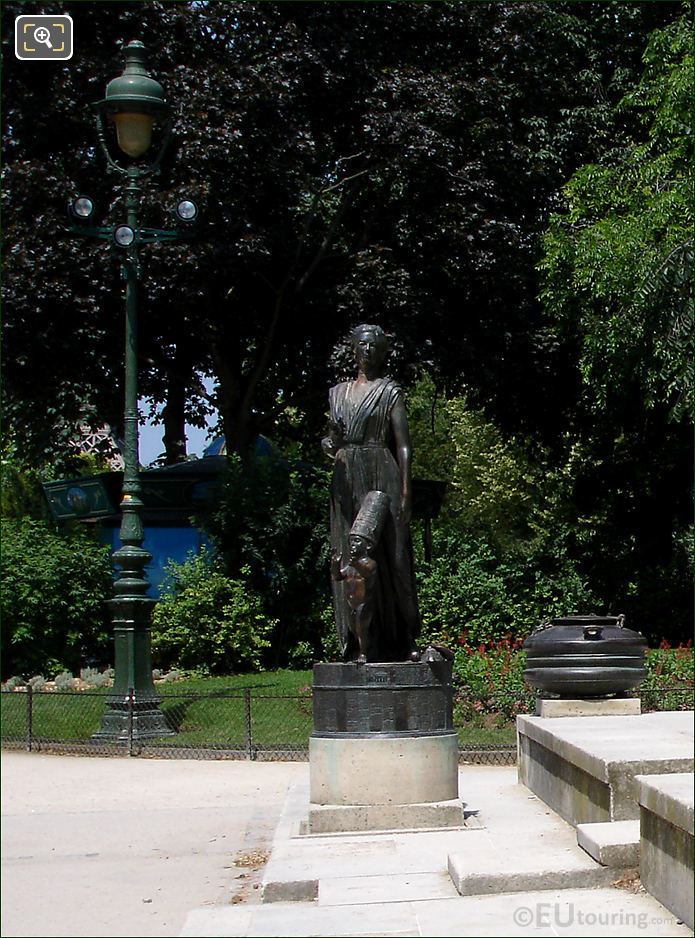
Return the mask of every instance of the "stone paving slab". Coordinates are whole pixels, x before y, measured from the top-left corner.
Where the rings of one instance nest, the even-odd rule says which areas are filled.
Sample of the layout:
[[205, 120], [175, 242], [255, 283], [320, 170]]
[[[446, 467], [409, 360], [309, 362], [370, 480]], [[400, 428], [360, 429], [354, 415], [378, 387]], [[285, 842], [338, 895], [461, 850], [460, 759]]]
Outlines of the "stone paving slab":
[[639, 801], [642, 806], [658, 816], [663, 818], [692, 836], [694, 832], [695, 799], [694, 778], [693, 773], [678, 773], [676, 774], [641, 777], [636, 778], [639, 785]]
[[602, 866], [577, 845], [575, 831], [516, 780], [514, 768], [467, 767], [461, 770], [461, 788], [467, 802], [470, 828], [447, 831], [402, 831], [300, 836], [301, 819], [307, 810], [309, 794], [305, 783], [297, 783], [290, 790], [273, 843], [272, 855], [263, 876], [263, 902], [316, 899], [321, 904], [395, 903], [417, 895], [419, 899], [454, 898], [458, 892], [465, 896], [547, 889], [608, 886], [616, 877], [616, 871]]
[[444, 870], [435, 872], [405, 873], [395, 872], [378, 876], [358, 876], [320, 880], [318, 900], [320, 905], [341, 906], [391, 902], [392, 903], [428, 899], [454, 898], [456, 894], [451, 878]]
[[578, 862], [575, 857], [568, 857], [558, 864], [553, 858], [531, 856], [523, 864], [502, 859], [495, 863], [485, 862], [478, 864], [475, 857], [452, 853], [448, 859], [448, 868], [451, 879], [459, 894], [463, 896], [475, 896], [544, 890], [608, 886], [616, 878], [616, 871], [594, 863], [590, 864]]
[[261, 938], [277, 938], [281, 936], [343, 936], [420, 934], [411, 903], [349, 907], [322, 906], [312, 903], [277, 903], [252, 906], [246, 909], [235, 907], [225, 909], [199, 910], [190, 914], [181, 933], [182, 938], [223, 938], [240, 938], [251, 935]]
[[[567, 827], [541, 801], [517, 784], [514, 767], [465, 766], [461, 770], [460, 794], [468, 807], [470, 830], [351, 836], [327, 835], [314, 839], [318, 843], [367, 856], [378, 840], [388, 867], [361, 879], [374, 901], [386, 893], [392, 901], [354, 903], [353, 885], [336, 860], [333, 877], [319, 877], [324, 890], [311, 902], [262, 904], [254, 870], [233, 864], [239, 854], [261, 853], [279, 839], [295, 838], [302, 806], [294, 801], [295, 814], [281, 811], [289, 786], [309, 779], [307, 764], [94, 759], [6, 752], [3, 756], [3, 937], [61, 936], [162, 938], [179, 933], [204, 938], [263, 935], [408, 936], [527, 936], [542, 935], [691, 936], [691, 932], [648, 895], [632, 895], [616, 888], [478, 897], [458, 897], [446, 879], [446, 856], [467, 844], [473, 850], [487, 839], [500, 854], [559, 851], [567, 844]], [[615, 917], [603, 924], [585, 917], [603, 910]], [[529, 824], [536, 839], [528, 843]]]
[[643, 884], [651, 894], [691, 927], [695, 922], [693, 815], [693, 773], [675, 775], [649, 776], [638, 776], [640, 811], [640, 867]]
[[256, 874], [233, 864], [238, 855], [270, 848], [290, 780], [308, 777], [307, 764], [105, 758], [18, 752], [2, 752], [2, 892], [0, 932], [4, 938], [87, 938], [128, 935], [143, 938], [177, 936], [190, 910], [225, 903]]
[[566, 936], [570, 938], [631, 938], [642, 935], [646, 938], [686, 938], [693, 933], [650, 896], [613, 888], [533, 892], [517, 894], [369, 904], [358, 906], [325, 906], [320, 903], [284, 903], [200, 910], [190, 913], [180, 938], [301, 938], [331, 936], [346, 938], [413, 935], [422, 938], [526, 938], [530, 936]]
[[635, 894], [614, 888], [533, 892], [507, 895], [468, 897], [412, 904], [422, 938], [457, 938], [461, 936], [484, 936], [488, 938], [534, 935], [573, 936], [625, 936], [631, 938], [643, 934], [652, 938], [664, 936], [689, 936], [689, 929], [676, 923], [675, 917], [647, 894]]
[[[378, 882], [386, 880], [396, 871], [402, 874], [436, 874], [444, 880], [446, 851], [460, 844], [460, 837], [478, 837], [482, 834], [481, 823], [474, 813], [469, 813], [465, 828], [408, 831], [356, 832], [337, 834], [303, 835], [299, 833], [308, 809], [309, 788], [305, 782], [298, 782], [290, 788], [272, 847], [272, 853], [263, 875], [263, 899], [267, 902], [302, 899], [319, 895], [328, 881], [362, 878], [369, 881], [372, 893]], [[380, 898], [388, 897], [388, 889], [384, 887]]]

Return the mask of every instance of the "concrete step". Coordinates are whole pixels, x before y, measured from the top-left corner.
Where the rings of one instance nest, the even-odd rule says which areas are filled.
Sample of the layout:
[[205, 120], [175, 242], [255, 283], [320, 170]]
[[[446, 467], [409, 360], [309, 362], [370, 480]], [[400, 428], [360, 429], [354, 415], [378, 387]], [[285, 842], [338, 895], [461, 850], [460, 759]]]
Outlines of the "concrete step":
[[694, 779], [693, 772], [676, 774], [640, 776], [636, 778], [641, 813], [640, 820], [640, 864], [642, 881], [646, 889], [680, 919], [692, 928], [695, 921], [694, 868], [695, 799], [693, 787]]
[[479, 896], [545, 890], [596, 888], [610, 885], [616, 880], [617, 870], [601, 866], [588, 858], [568, 857], [560, 864], [537, 857], [531, 847], [527, 856], [506, 860], [498, 857], [495, 862], [480, 862], [480, 858], [469, 854], [450, 854], [448, 858], [448, 870], [457, 892], [462, 896]]
[[640, 828], [638, 819], [627, 821], [603, 822], [577, 824], [577, 843], [595, 860], [603, 866], [622, 869], [629, 868], [637, 868], [639, 864]]
[[562, 718], [519, 716], [517, 722], [519, 749], [519, 780], [569, 823], [573, 825], [639, 819], [639, 813], [635, 775], [693, 772], [693, 713], [684, 711], [665, 711], [638, 715], [570, 716]]

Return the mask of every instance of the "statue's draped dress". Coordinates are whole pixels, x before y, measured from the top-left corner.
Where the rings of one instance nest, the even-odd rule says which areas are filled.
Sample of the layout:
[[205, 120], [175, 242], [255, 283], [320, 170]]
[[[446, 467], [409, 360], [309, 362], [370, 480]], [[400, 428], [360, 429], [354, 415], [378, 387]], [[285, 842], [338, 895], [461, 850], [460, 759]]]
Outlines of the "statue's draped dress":
[[[397, 523], [402, 488], [400, 470], [394, 454], [391, 416], [393, 408], [403, 392], [391, 378], [380, 378], [368, 383], [344, 382], [330, 389], [330, 414], [333, 422], [343, 427], [343, 444], [335, 455], [331, 495], [331, 547], [347, 562], [350, 530], [366, 494], [371, 491], [383, 491], [389, 496], [389, 510], [379, 543], [372, 554], [378, 565], [374, 609], [368, 658], [372, 661], [406, 660], [421, 629], [414, 581], [411, 543], [408, 529]], [[357, 656], [357, 643], [349, 628], [351, 612], [347, 601], [345, 581], [333, 581], [333, 594], [336, 626], [344, 658], [349, 660]]]

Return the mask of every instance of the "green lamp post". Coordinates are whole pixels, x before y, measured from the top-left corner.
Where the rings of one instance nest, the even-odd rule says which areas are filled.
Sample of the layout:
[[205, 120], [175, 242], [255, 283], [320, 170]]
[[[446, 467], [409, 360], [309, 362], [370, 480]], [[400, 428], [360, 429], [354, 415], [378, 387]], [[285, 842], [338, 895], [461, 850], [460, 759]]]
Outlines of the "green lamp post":
[[[104, 99], [94, 104], [98, 136], [109, 170], [122, 176], [126, 221], [113, 227], [89, 227], [95, 206], [87, 196], [75, 197], [69, 208], [73, 232], [110, 241], [120, 260], [126, 300], [125, 353], [124, 468], [121, 508], [120, 548], [113, 555], [119, 569], [111, 602], [115, 645], [115, 678], [100, 729], [93, 738], [114, 741], [136, 740], [173, 735], [164, 718], [152, 680], [150, 620], [155, 600], [147, 595], [149, 586], [144, 569], [152, 558], [143, 546], [142, 501], [139, 475], [137, 361], [138, 285], [141, 275], [138, 246], [157, 241], [178, 241], [190, 238], [197, 213], [196, 204], [187, 198], [176, 207], [176, 215], [183, 228], [168, 230], [139, 227], [138, 214], [142, 179], [157, 172], [170, 135], [170, 113], [161, 84], [149, 76], [145, 66], [145, 49], [141, 42], [134, 41], [125, 46], [125, 70], [108, 84]], [[155, 122], [162, 126], [161, 140], [155, 157], [148, 161]], [[119, 153], [115, 158], [110, 150], [107, 121], [114, 122]]]

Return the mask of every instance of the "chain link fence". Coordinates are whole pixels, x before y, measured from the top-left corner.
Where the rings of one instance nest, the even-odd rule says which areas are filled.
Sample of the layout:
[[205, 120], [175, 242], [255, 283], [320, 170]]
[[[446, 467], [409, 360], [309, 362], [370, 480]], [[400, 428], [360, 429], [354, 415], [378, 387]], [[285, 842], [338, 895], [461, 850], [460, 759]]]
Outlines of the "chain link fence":
[[[144, 739], [136, 719], [141, 704], [131, 692], [117, 702], [125, 716], [118, 740], [99, 736], [103, 718], [113, 694], [108, 690], [37, 690], [28, 686], [10, 690], [3, 689], [0, 696], [1, 742], [5, 748], [99, 755], [205, 759], [308, 760], [308, 741], [312, 730], [312, 694], [274, 695], [252, 687], [227, 691], [184, 693], [162, 690], [157, 697], [171, 735]], [[459, 759], [460, 763], [506, 765], [516, 762], [515, 718], [520, 713], [534, 713], [536, 698], [532, 691], [477, 693], [468, 688], [459, 688], [455, 695], [454, 722], [459, 738]], [[664, 688], [640, 690], [643, 712], [693, 708], [693, 688], [684, 684]]]

